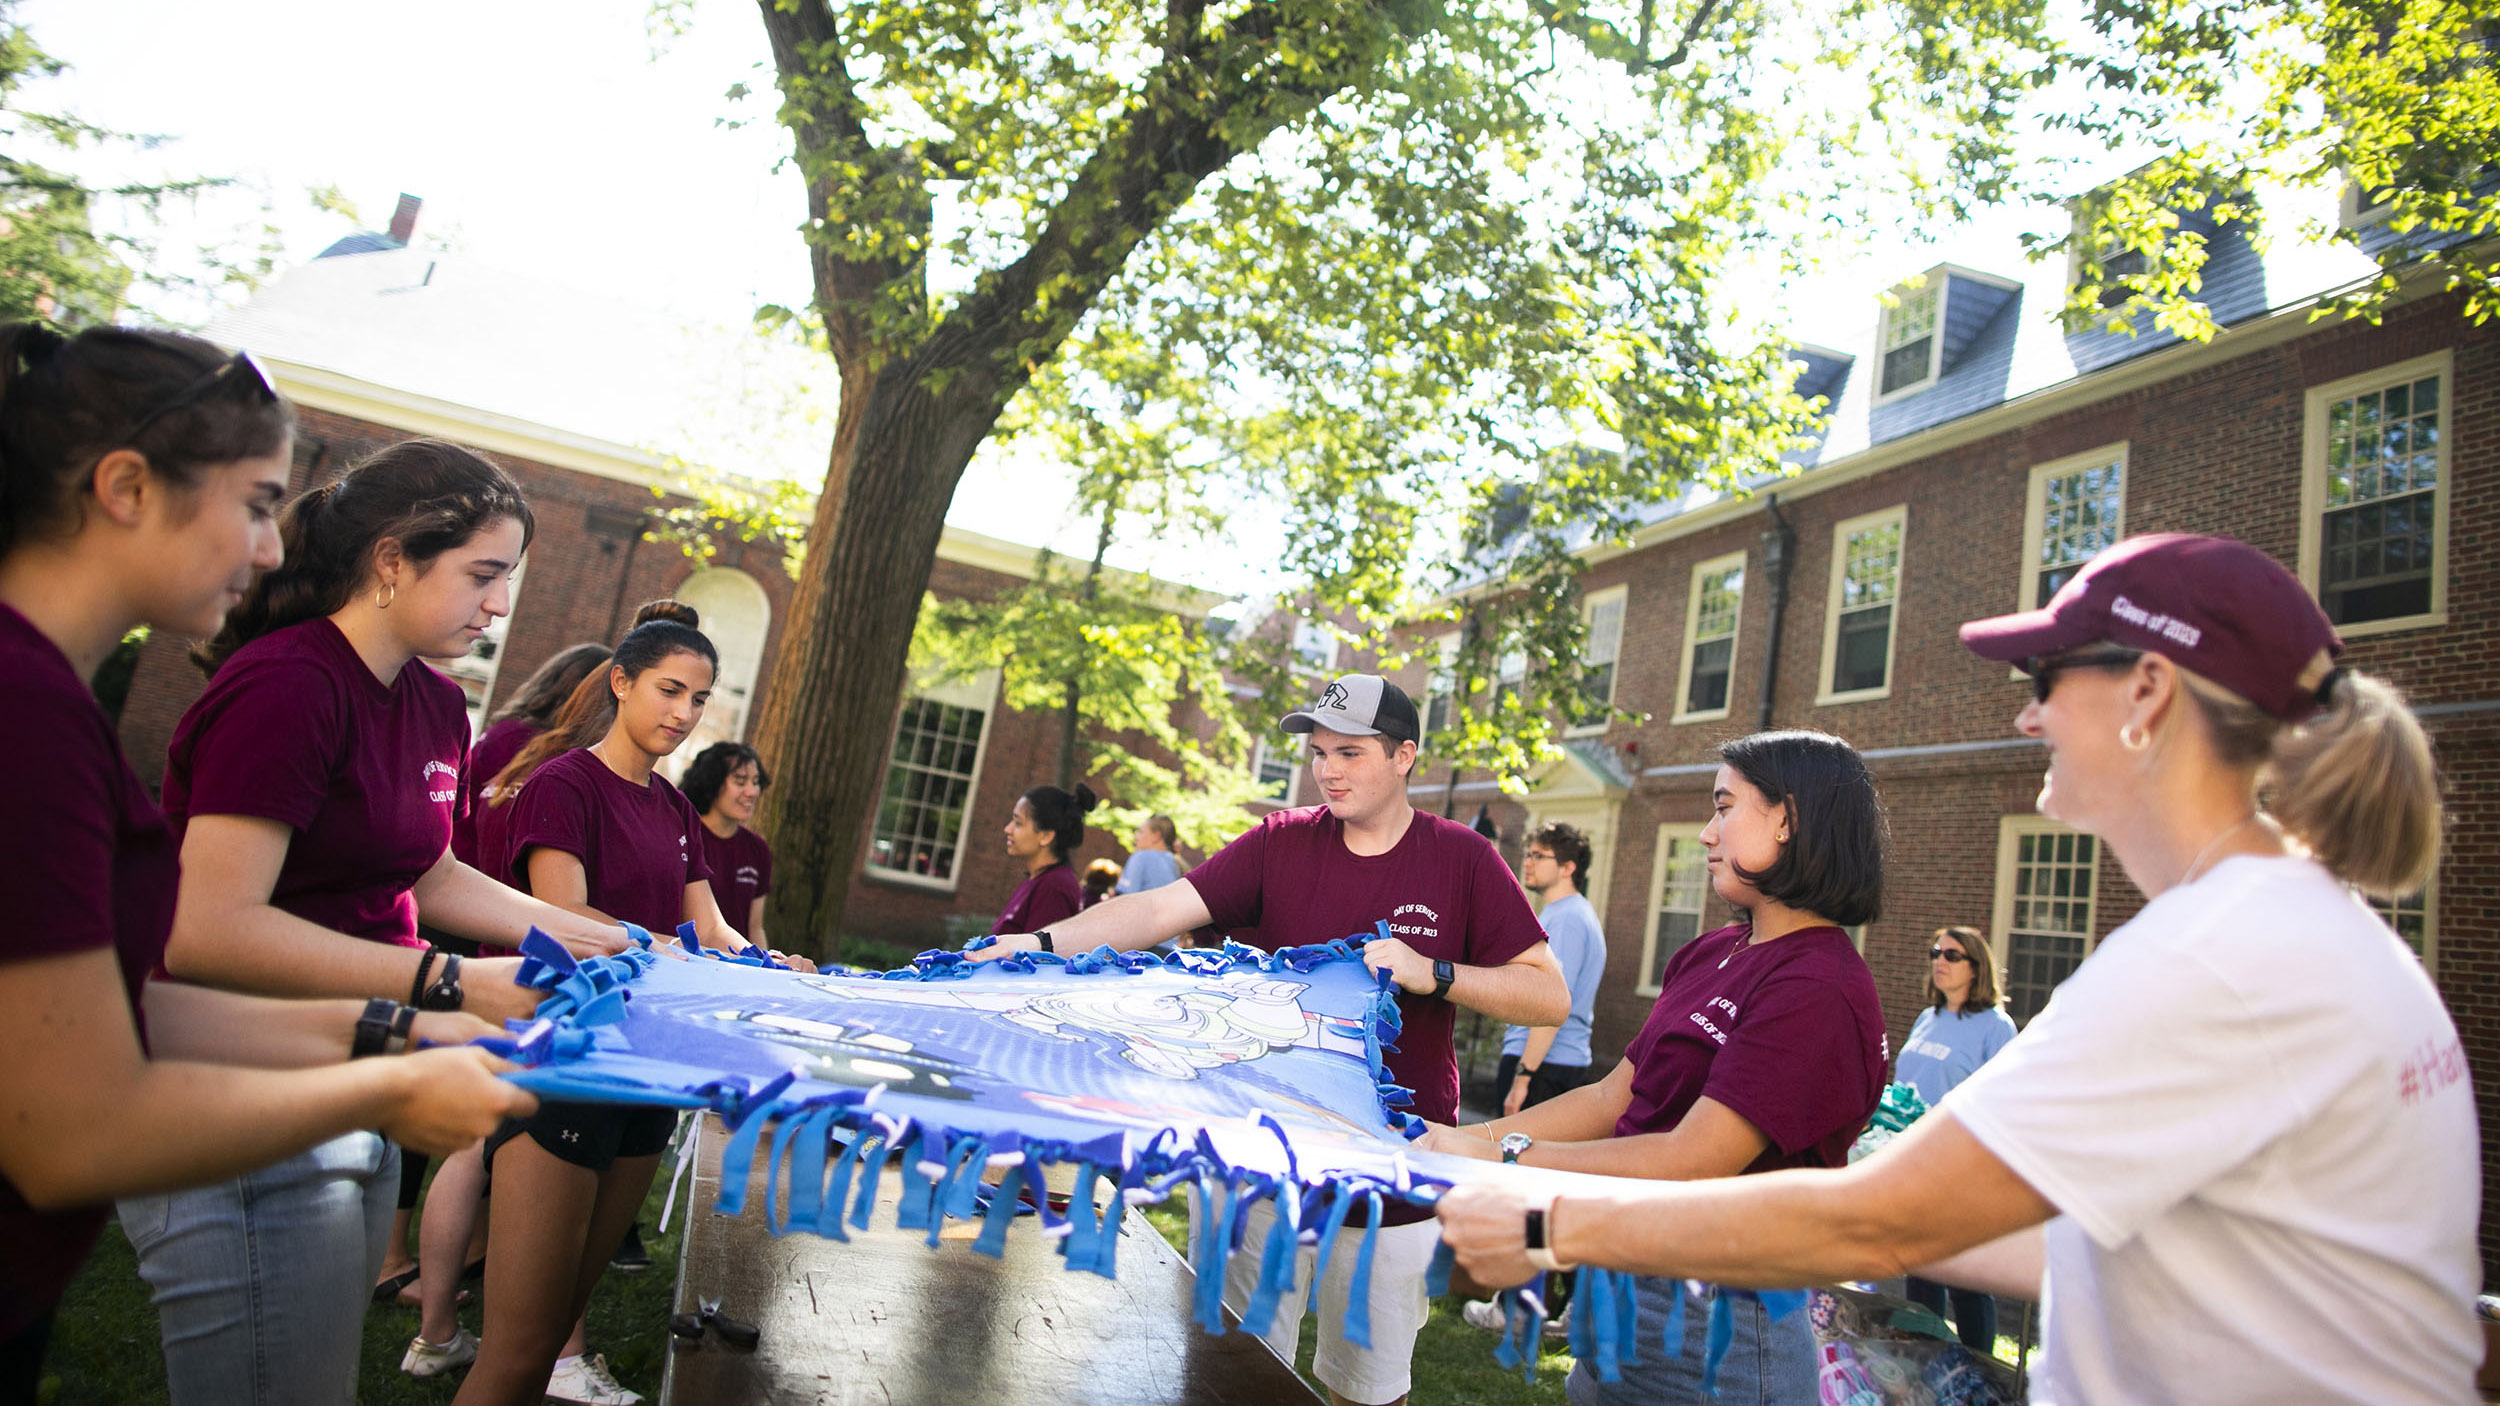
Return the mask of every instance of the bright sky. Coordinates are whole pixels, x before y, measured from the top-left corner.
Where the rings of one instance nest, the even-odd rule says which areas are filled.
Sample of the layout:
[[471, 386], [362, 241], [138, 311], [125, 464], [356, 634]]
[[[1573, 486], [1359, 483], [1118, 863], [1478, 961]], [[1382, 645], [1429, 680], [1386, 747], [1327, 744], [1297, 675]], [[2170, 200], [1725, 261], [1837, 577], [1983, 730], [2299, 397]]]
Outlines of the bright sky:
[[[775, 123], [762, 28], [748, 0], [699, 0], [693, 26], [655, 59], [641, 0], [442, 0], [422, 7], [340, 4], [333, 0], [23, 0], [18, 16], [73, 73], [27, 93], [28, 105], [65, 110], [110, 127], [179, 138], [138, 161], [137, 171], [233, 174], [268, 196], [288, 267], [306, 261], [354, 226], [311, 205], [308, 189], [335, 184], [378, 229], [403, 189], [425, 198], [420, 232], [477, 263], [639, 304], [701, 324], [740, 327], [760, 302], [802, 303], [808, 295], [798, 177], [772, 168], [787, 142]], [[1827, 267], [1791, 291], [1800, 339], [1849, 346], [1872, 335], [1876, 290], [1945, 258], [2020, 276], [2015, 233], [2041, 222], [2038, 213], [2003, 212], [1930, 248], [1890, 233], [1833, 252]], [[1067, 514], [1034, 510], [1067, 498], [1050, 466], [987, 454], [966, 477], [952, 520], [977, 532], [1083, 551], [1092, 534]], [[1273, 554], [1246, 540], [1226, 552], [1129, 543], [1125, 563], [1227, 591], [1256, 587], [1241, 565]], [[225, 197], [175, 221], [177, 249], [263, 218], [256, 198]], [[735, 104], [723, 95], [741, 82], [763, 94]]]

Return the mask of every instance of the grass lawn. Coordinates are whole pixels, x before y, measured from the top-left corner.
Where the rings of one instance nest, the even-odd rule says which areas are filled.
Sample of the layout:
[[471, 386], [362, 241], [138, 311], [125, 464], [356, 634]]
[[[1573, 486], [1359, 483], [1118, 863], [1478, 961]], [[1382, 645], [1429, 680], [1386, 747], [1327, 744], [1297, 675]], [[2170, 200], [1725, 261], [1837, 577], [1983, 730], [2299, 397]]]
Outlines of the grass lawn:
[[[107, 1227], [90, 1262], [69, 1290], [59, 1310], [47, 1361], [43, 1401], [71, 1406], [93, 1403], [159, 1403], [166, 1399], [157, 1315], [138, 1276], [132, 1251], [117, 1225]], [[687, 1211], [681, 1203], [669, 1235], [653, 1235], [666, 1185], [657, 1180], [642, 1216], [645, 1243], [655, 1263], [638, 1274], [609, 1273], [601, 1279], [589, 1309], [589, 1349], [605, 1355], [619, 1382], [655, 1401], [670, 1339], [665, 1326], [673, 1298], [679, 1238]], [[394, 1303], [372, 1305], [366, 1316], [357, 1401], [363, 1406], [449, 1402], [457, 1391], [459, 1372], [420, 1381], [398, 1371], [401, 1356], [416, 1331], [417, 1311]], [[481, 1327], [480, 1302], [461, 1309], [461, 1323], [474, 1333]]]

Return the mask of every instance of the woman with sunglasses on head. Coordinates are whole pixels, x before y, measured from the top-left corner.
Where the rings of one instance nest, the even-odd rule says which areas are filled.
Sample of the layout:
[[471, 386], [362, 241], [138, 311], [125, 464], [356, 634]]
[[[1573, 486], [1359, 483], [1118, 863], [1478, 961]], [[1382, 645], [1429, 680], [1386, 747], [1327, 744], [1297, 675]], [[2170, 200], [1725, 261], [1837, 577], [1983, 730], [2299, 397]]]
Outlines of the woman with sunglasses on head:
[[[719, 657], [690, 606], [662, 600], [643, 606], [604, 669], [584, 679], [550, 730], [528, 744], [493, 784], [490, 806], [509, 809], [499, 865], [530, 892], [595, 922], [630, 921], [664, 937], [690, 921], [702, 946], [731, 955], [749, 950], [747, 939], [724, 922], [698, 837], [703, 822], [682, 794], [654, 769], [698, 724], [714, 682]], [[532, 1118], [507, 1124], [488, 1140], [484, 1156], [493, 1184], [485, 1330], [457, 1400], [464, 1403], [534, 1401], [547, 1397], [621, 1404], [639, 1398], [616, 1384], [600, 1358], [579, 1354], [578, 1326], [593, 1289], [641, 1205], [677, 1119], [675, 1109], [595, 1106], [549, 1102]]]
[[772, 853], [769, 844], [748, 826], [771, 779], [757, 752], [742, 742], [717, 742], [696, 756], [683, 775], [682, 791], [702, 820], [701, 842], [725, 925], [760, 946], [767, 942], [763, 929], [764, 901], [771, 889]]
[[2482, 1343], [2473, 1317], [2481, 1152], [2472, 1090], [2455, 1028], [2421, 963], [2356, 894], [2402, 895], [2424, 882], [2440, 843], [2439, 788], [2426, 736], [2391, 686], [2338, 666], [2336, 632], [2299, 581], [2256, 548], [2219, 538], [2133, 537], [2097, 556], [2042, 609], [1963, 626], [1963, 642], [1985, 658], [2024, 661], [2036, 687], [2016, 726], [2048, 751], [2040, 812], [2099, 837], [2149, 903], [2098, 945], [2015, 1041], [1882, 1151], [1842, 1171], [1586, 1196], [1491, 1184], [1459, 1188], [1439, 1205], [1446, 1238], [1478, 1277], [1522, 1279], [1536, 1261], [1577, 1262], [1771, 1288], [1917, 1272], [1944, 1283], [2045, 1298], [2043, 1348], [2030, 1382], [2035, 1403], [2356, 1401], [2398, 1406], [2469, 1401]]
[[[194, 657], [211, 676], [170, 741], [163, 799], [181, 847], [183, 876], [164, 968], [180, 979], [261, 995], [393, 998], [430, 1010], [464, 1010], [492, 1023], [530, 1015], [539, 993], [513, 983], [519, 957], [465, 961], [424, 944], [417, 923], [512, 948], [536, 925], [583, 953], [619, 950], [624, 935], [496, 883], [448, 853], [468, 739], [465, 695], [425, 660], [459, 657], [508, 605], [508, 581], [529, 541], [533, 518], [509, 477], [476, 453], [422, 439], [390, 445], [288, 505], [278, 524], [286, 560], [260, 577]], [[261, 1399], [333, 1400], [352, 1387], [363, 1313], [385, 1253], [399, 1186], [397, 1150], [372, 1133], [354, 1133], [242, 1179], [167, 1196], [125, 1200], [120, 1211], [157, 1304], [174, 1400], [224, 1399], [255, 1373]]]
[[[1713, 792], [1713, 817], [1701, 832], [1712, 888], [1744, 921], [1692, 938], [1670, 957], [1649, 1019], [1610, 1075], [1489, 1123], [1434, 1128], [1424, 1145], [1434, 1152], [1621, 1177], [1682, 1180], [1753, 1177], [1787, 1167], [1839, 1167], [1881, 1096], [1885, 1081], [1885, 1026], [1872, 977], [1846, 929], [1879, 917], [1883, 884], [1883, 818], [1871, 777], [1859, 755], [1840, 739], [1808, 730], [1758, 733], [1723, 744]], [[1572, 1402], [1707, 1402], [1702, 1380], [1711, 1313], [1689, 1304], [1673, 1357], [1656, 1350], [1683, 1286], [1676, 1278], [1643, 1276], [1634, 1286], [1643, 1356], [1611, 1384], [1577, 1367], [1566, 1384]], [[1803, 1314], [1774, 1320], [1756, 1302], [1734, 1306], [1733, 1335], [1717, 1381], [1718, 1399], [1811, 1402], [1816, 1396], [1817, 1352]], [[1523, 1284], [1524, 1274], [1476, 1278], [1487, 1285]]]
[[[414, 1146], [445, 1152], [535, 1100], [493, 1076], [503, 1064], [468, 1048], [339, 1064], [354, 1056], [466, 1040], [493, 1028], [458, 1012], [415, 1014], [388, 1000], [274, 1001], [149, 979], [165, 948], [177, 901], [177, 841], [122, 755], [114, 727], [85, 682], [135, 627], [204, 634], [282, 550], [275, 518], [291, 465], [292, 413], [255, 363], [190, 337], [98, 327], [72, 338], [25, 323], [0, 326], [0, 668], [12, 681], [4, 709], [10, 735], [26, 741], [0, 806], [0, 886], [13, 908], [0, 936], [0, 1188], [0, 1400], [32, 1400], [53, 1305], [106, 1220], [105, 1201], [235, 1177], [361, 1128], [379, 1127]], [[219, 1399], [290, 1397], [247, 1368], [214, 1385]], [[342, 1401], [353, 1394], [353, 1353], [320, 1395]], [[319, 1364], [283, 1363], [291, 1377]]]
[[[1895, 1061], [1895, 1079], [1912, 1086], [1930, 1109], [2014, 1039], [2018, 1029], [2000, 1005], [2000, 983], [1993, 951], [1977, 928], [1954, 926], [1935, 930], [1928, 955], [1928, 1005], [1921, 1010]], [[1984, 1357], [1995, 1351], [1997, 1315], [1993, 1296], [1909, 1276], [1905, 1296], [1942, 1317], [1949, 1301], [1959, 1341]]]

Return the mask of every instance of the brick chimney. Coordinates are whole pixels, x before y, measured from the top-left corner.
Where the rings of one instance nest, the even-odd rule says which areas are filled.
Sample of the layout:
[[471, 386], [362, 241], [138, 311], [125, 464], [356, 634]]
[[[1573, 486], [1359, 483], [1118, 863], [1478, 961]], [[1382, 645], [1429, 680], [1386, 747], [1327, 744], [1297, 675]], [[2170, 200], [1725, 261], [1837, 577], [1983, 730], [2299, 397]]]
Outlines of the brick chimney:
[[390, 238], [404, 246], [410, 242], [423, 203], [421, 198], [404, 192], [398, 196], [398, 203], [388, 229]]

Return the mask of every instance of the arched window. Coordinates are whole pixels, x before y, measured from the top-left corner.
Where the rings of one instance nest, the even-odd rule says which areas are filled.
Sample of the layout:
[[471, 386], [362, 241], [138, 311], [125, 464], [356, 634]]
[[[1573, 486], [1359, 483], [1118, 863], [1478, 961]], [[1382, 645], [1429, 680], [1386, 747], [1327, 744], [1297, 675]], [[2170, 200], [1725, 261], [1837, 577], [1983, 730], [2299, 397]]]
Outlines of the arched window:
[[692, 759], [713, 742], [745, 740], [753, 692], [770, 621], [770, 604], [761, 585], [745, 572], [728, 568], [708, 567], [697, 570], [676, 589], [673, 597], [693, 607], [700, 615], [702, 632], [713, 642], [721, 657], [720, 669], [701, 723], [669, 760], [667, 771], [674, 779]]

